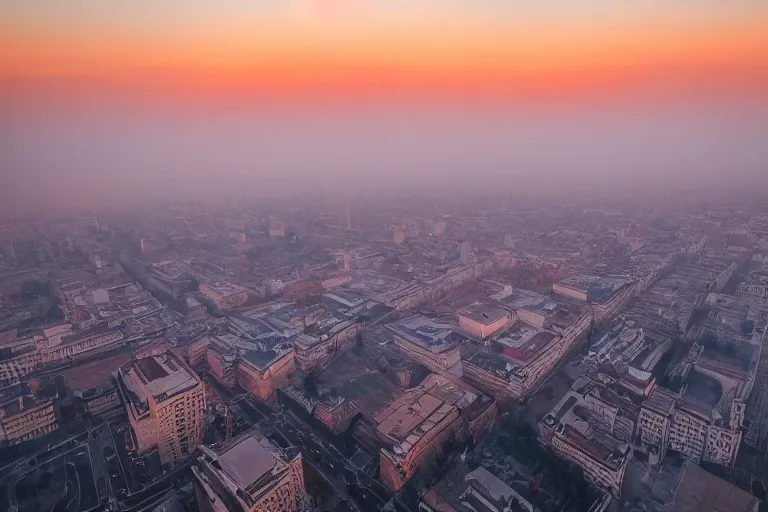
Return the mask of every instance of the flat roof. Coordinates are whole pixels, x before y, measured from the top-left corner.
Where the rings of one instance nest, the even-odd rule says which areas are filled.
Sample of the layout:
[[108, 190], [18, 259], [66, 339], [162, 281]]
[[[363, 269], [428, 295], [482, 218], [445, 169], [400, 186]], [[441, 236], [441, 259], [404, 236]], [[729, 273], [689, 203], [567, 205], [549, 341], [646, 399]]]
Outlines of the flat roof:
[[468, 338], [454, 331], [453, 326], [439, 322], [421, 315], [413, 315], [398, 322], [392, 323], [385, 326], [399, 337], [409, 342], [420, 346], [432, 352], [439, 353], [450, 349], [467, 340]]
[[188, 371], [182, 362], [171, 352], [165, 352], [160, 354], [150, 356], [136, 360], [132, 366], [145, 386], [152, 394], [155, 399], [160, 399], [177, 394], [193, 387], [199, 382], [197, 377]]
[[500, 337], [496, 341], [500, 344], [506, 347], [516, 349], [524, 346], [533, 340], [537, 335], [544, 334], [548, 334], [550, 340], [554, 335], [554, 334], [518, 321], [514, 325], [511, 329], [507, 331]]
[[378, 430], [384, 434], [395, 438], [399, 440], [404, 440], [415, 427], [424, 421], [434, 412], [444, 404], [440, 399], [430, 394], [423, 394], [417, 400], [412, 403], [403, 405], [382, 421], [378, 426]]
[[305, 350], [310, 348], [318, 343], [319, 339], [313, 336], [303, 333], [295, 336], [291, 339], [294, 345], [301, 349]]
[[540, 356], [552, 341], [556, 339], [558, 335], [549, 331], [541, 330], [520, 322], [518, 322], [513, 328], [495, 341], [503, 350], [505, 356], [510, 359], [524, 365]]
[[274, 467], [277, 462], [273, 455], [268, 452], [254, 436], [250, 435], [229, 447], [218, 456], [218, 461], [222, 469], [241, 489], [245, 490], [256, 482]]
[[238, 285], [232, 283], [226, 282], [207, 282], [201, 284], [211, 291], [219, 294], [223, 296], [235, 294], [248, 291], [246, 289]]
[[[352, 351], [346, 351], [333, 361], [320, 375], [321, 382], [327, 385], [329, 389], [335, 388], [340, 396], [347, 400], [352, 401], [367, 416], [374, 417], [380, 412], [388, 407], [396, 400], [405, 394], [405, 389], [394, 380], [392, 373], [403, 367], [393, 355], [375, 357], [367, 350], [364, 355], [356, 354]], [[417, 365], [410, 363], [414, 373], [413, 379], [417, 379], [423, 374], [417, 373], [418, 369], [425, 370]], [[320, 396], [318, 400], [323, 400], [325, 396]], [[386, 367], [386, 373], [382, 371]]]
[[616, 468], [620, 465], [619, 460], [613, 460], [614, 458], [618, 459], [622, 456], [601, 443], [593, 439], [588, 438], [576, 428], [569, 424], [566, 424], [563, 429], [562, 435], [571, 444], [575, 446], [583, 452], [589, 455], [596, 460]]
[[507, 311], [495, 306], [483, 303], [474, 303], [458, 311], [457, 314], [464, 317], [484, 325], [488, 325], [501, 319], [507, 315]]
[[513, 293], [502, 301], [505, 305], [513, 309], [529, 311], [537, 314], [546, 316], [557, 310], [558, 306], [557, 302], [546, 296], [533, 291], [519, 289], [515, 289]]
[[574, 276], [563, 278], [556, 284], [587, 293], [587, 301], [591, 303], [603, 303], [609, 300], [613, 295], [618, 290], [632, 281], [628, 279], [617, 277], [605, 277], [589, 275]]
[[430, 431], [445, 420], [453, 411], [458, 410], [458, 406], [445, 402], [439, 397], [421, 387], [408, 392], [396, 400], [374, 418], [378, 425], [377, 430], [394, 442], [393, 453], [399, 456], [406, 454]]

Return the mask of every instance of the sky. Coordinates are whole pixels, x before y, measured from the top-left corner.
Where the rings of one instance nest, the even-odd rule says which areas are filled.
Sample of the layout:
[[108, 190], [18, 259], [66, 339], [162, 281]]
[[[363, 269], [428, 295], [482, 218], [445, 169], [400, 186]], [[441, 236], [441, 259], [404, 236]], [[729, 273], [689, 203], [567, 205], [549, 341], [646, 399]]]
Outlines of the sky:
[[545, 189], [555, 187], [651, 188], [659, 183], [753, 181], [768, 176], [768, 2], [757, 0], [578, 0], [387, 0], [179, 0], [151, 1], [0, 0], [0, 167], [5, 193], [0, 210], [111, 205], [174, 190], [192, 195], [229, 191], [266, 194], [305, 190], [363, 190], [380, 187]]

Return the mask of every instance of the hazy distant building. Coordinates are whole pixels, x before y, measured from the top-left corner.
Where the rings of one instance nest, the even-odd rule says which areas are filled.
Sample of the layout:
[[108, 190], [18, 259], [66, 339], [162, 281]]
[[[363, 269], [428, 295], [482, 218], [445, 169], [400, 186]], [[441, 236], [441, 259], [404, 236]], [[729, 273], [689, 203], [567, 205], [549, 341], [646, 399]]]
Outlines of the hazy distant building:
[[447, 222], [443, 220], [442, 220], [435, 222], [433, 228], [433, 234], [436, 236], [442, 236], [446, 234], [447, 228]]
[[472, 260], [472, 255], [473, 249], [471, 240], [465, 240], [461, 242], [460, 251], [460, 262], [465, 265], [469, 265]]
[[269, 236], [273, 238], [285, 238], [285, 223], [282, 221], [276, 219], [271, 221], [269, 228]]
[[244, 304], [248, 299], [248, 293], [246, 289], [230, 283], [201, 283], [199, 287], [200, 292], [214, 302], [218, 308], [224, 310], [236, 308]]
[[403, 230], [395, 230], [393, 239], [394, 243], [400, 245], [404, 243], [406, 236], [406, 232]]
[[151, 353], [130, 362], [119, 369], [117, 375], [118, 385], [128, 412], [129, 421], [135, 437], [138, 453], [144, 453], [157, 447], [161, 462], [165, 464], [189, 455], [202, 440], [205, 402], [204, 384], [190, 367], [170, 350], [157, 353]]
[[349, 203], [347, 203], [346, 206], [346, 227], [347, 231], [352, 229], [351, 216], [351, 209]]

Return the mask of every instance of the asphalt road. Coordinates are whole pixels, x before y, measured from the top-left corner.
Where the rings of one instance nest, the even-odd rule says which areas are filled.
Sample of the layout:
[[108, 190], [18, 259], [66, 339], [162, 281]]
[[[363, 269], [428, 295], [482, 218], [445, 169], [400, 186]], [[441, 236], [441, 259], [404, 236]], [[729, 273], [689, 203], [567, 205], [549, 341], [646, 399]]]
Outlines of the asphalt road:
[[300, 449], [303, 459], [311, 463], [326, 480], [343, 497], [355, 505], [360, 511], [379, 510], [391, 499], [392, 493], [382, 484], [368, 475], [349, 460], [331, 444], [324, 442], [312, 434], [311, 428], [290, 413], [284, 414], [272, 411], [266, 412], [264, 404], [259, 404], [248, 398], [243, 398], [233, 405], [255, 424], [264, 435], [280, 446], [296, 446]]
[[231, 401], [232, 408], [239, 412], [264, 435], [277, 445], [285, 448], [291, 446], [298, 447], [304, 460], [312, 464], [329, 484], [344, 498], [363, 512], [380, 510], [392, 497], [393, 493], [381, 483], [368, 475], [335, 447], [314, 435], [311, 428], [293, 415], [276, 411], [246, 395], [236, 395], [212, 378], [205, 379], [222, 398]]

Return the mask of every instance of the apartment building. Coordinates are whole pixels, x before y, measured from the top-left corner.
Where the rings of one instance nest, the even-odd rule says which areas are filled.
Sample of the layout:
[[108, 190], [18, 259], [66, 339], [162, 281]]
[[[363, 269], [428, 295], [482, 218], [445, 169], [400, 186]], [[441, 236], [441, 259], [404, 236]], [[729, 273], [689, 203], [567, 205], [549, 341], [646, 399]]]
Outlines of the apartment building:
[[156, 447], [163, 464], [188, 456], [202, 440], [204, 425], [205, 394], [203, 382], [183, 360], [171, 351], [155, 350], [129, 362], [118, 370], [117, 381], [128, 415], [139, 453], [144, 453]]

